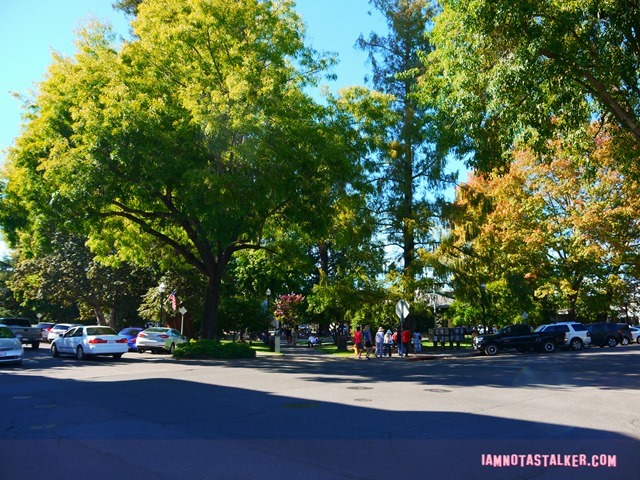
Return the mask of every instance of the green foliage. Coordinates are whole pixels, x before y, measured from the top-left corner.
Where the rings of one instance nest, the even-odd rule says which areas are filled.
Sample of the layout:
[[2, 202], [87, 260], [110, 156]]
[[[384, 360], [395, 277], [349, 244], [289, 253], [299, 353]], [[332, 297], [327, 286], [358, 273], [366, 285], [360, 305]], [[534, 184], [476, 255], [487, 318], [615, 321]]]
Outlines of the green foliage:
[[120, 8], [134, 7], [133, 38], [118, 48], [109, 28], [92, 24], [80, 33], [77, 53], [73, 59], [57, 58], [40, 88], [21, 136], [10, 153], [1, 211], [9, 212], [2, 221], [16, 242], [27, 244], [44, 221], [65, 220], [73, 230], [88, 234], [90, 247], [104, 258], [115, 257], [147, 266], [168, 265], [177, 256], [206, 279], [201, 335], [212, 338], [219, 329], [217, 318], [225, 269], [239, 250], [268, 248], [263, 234], [270, 228], [286, 229], [292, 224], [309, 233], [324, 235], [332, 217], [330, 192], [347, 190], [354, 175], [358, 149], [351, 146], [345, 123], [305, 92], [331, 61], [303, 45], [303, 26], [288, 0], [278, 2], [209, 0], [146, 0], [142, 2], [120, 2]]
[[174, 358], [197, 359], [204, 359], [208, 358], [215, 359], [230, 359], [253, 358], [256, 356], [256, 352], [246, 343], [224, 342], [204, 339], [206, 340], [190, 340], [188, 343], [177, 345], [174, 353]]
[[443, 148], [447, 145], [462, 158], [486, 171], [508, 165], [511, 148], [523, 141], [543, 151], [554, 131], [571, 132], [595, 118], [606, 118], [632, 134], [637, 144], [640, 140], [640, 93], [637, 87], [640, 80], [640, 51], [637, 46], [640, 11], [636, 2], [586, 0], [541, 2], [502, 0], [480, 0], [471, 2], [444, 0], [430, 37], [435, 47], [428, 57], [431, 72], [425, 76], [423, 98], [437, 109], [442, 135]]

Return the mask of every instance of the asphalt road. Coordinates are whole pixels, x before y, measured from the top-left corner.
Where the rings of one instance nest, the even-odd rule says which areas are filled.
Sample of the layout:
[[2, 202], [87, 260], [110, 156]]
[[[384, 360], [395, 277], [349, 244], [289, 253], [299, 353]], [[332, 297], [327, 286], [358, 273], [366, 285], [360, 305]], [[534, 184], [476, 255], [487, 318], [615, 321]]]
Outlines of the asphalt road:
[[238, 361], [177, 361], [168, 356], [130, 353], [117, 362], [107, 358], [80, 362], [71, 358], [50, 358], [46, 344], [36, 351], [28, 349], [22, 368], [0, 367], [0, 480], [41, 479], [222, 479], [386, 479], [390, 478], [469, 479], [635, 479], [640, 468], [640, 380], [638, 373], [640, 345], [549, 354], [508, 354], [492, 357], [440, 358], [428, 361], [338, 359], [300, 349], [297, 353]]

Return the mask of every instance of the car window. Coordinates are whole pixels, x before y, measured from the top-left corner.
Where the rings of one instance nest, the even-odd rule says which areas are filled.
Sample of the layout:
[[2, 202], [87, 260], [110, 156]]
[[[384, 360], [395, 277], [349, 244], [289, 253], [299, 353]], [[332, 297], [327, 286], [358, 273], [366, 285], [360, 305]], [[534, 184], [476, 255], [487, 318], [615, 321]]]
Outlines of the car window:
[[581, 324], [572, 324], [573, 329], [576, 331], [584, 331], [588, 330], [586, 325]]
[[117, 334], [114, 330], [109, 327], [89, 327], [91, 328], [87, 328], [87, 335], [117, 335]]
[[15, 338], [15, 335], [11, 329], [7, 328], [0, 328], [0, 338]]
[[83, 334], [83, 328], [81, 327], [76, 327], [76, 328], [74, 332], [71, 336], [76, 337], [81, 337]]
[[65, 337], [69, 337], [73, 336], [77, 328], [72, 328], [74, 329], [69, 329], [62, 335]]

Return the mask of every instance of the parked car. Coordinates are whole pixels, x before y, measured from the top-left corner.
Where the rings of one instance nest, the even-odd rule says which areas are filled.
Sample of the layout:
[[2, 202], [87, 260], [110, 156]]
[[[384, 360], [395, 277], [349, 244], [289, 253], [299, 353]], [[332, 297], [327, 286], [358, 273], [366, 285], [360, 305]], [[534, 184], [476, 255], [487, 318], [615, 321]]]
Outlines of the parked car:
[[20, 340], [10, 328], [4, 325], [0, 325], [0, 364], [8, 364], [19, 365], [22, 363], [24, 352], [22, 344]]
[[613, 322], [603, 322], [587, 325], [591, 336], [592, 345], [603, 347], [605, 346], [614, 347], [619, 344], [623, 344], [628, 343], [631, 337], [631, 333], [628, 325], [624, 324], [622, 326]]
[[16, 336], [20, 341], [23, 344], [29, 343], [33, 349], [38, 349], [41, 339], [41, 330], [31, 324], [30, 320], [26, 318], [16, 317], [2, 317], [0, 320], [0, 325], [4, 325], [11, 329]]
[[640, 343], [640, 328], [636, 327], [630, 327], [630, 331], [632, 335], [632, 342]]
[[41, 329], [41, 337], [42, 341], [48, 341], [48, 335], [50, 330], [55, 324], [56, 323], [46, 322], [41, 322], [36, 325], [36, 327]]
[[564, 333], [556, 331], [544, 332], [533, 332], [530, 326], [525, 324], [516, 324], [504, 327], [494, 334], [484, 334], [474, 337], [473, 342], [473, 348], [477, 351], [489, 356], [497, 355], [501, 351], [512, 350], [514, 349], [523, 352], [533, 350], [541, 352], [550, 353], [554, 352], [556, 348], [564, 345]]
[[104, 326], [77, 326], [71, 328], [60, 337], [52, 341], [51, 348], [51, 353], [53, 357], [57, 357], [62, 354], [75, 355], [78, 360], [83, 360], [90, 356], [97, 355], [110, 355], [115, 359], [119, 359], [122, 355], [128, 351], [128, 346], [127, 339], [118, 335], [112, 328]]
[[138, 352], [143, 353], [146, 351], [150, 351], [155, 353], [168, 352], [173, 353], [176, 345], [187, 342], [188, 340], [185, 336], [181, 335], [179, 331], [171, 328], [163, 327], [151, 327], [139, 333], [136, 342]]
[[64, 323], [57, 323], [50, 329], [47, 338], [50, 344], [54, 340], [60, 337], [67, 331], [72, 327], [81, 326], [80, 324]]
[[564, 332], [564, 348], [569, 348], [573, 350], [579, 350], [590, 347], [591, 343], [591, 336], [588, 327], [578, 322], [557, 322], [557, 323], [539, 326], [535, 331], [538, 332]]
[[136, 342], [138, 334], [144, 329], [136, 327], [127, 327], [118, 332], [118, 335], [125, 337], [128, 341], [129, 351], [136, 351]]

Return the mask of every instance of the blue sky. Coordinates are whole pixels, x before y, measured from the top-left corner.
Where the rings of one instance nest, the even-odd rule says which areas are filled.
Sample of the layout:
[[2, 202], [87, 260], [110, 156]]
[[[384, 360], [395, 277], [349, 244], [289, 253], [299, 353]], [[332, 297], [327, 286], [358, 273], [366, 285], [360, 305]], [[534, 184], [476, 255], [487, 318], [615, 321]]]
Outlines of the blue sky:
[[[118, 33], [126, 35], [128, 31], [128, 20], [123, 14], [112, 9], [113, 0], [0, 0], [0, 43], [2, 51], [0, 81], [0, 148], [3, 152], [1, 159], [5, 158], [4, 150], [11, 145], [18, 134], [21, 121], [20, 101], [13, 97], [11, 92], [25, 94], [41, 81], [52, 58], [52, 50], [69, 56], [74, 53], [75, 31], [87, 20], [93, 18], [110, 22]], [[355, 41], [362, 32], [366, 37], [371, 31], [384, 32], [385, 24], [380, 15], [371, 8], [368, 0], [297, 0], [297, 8], [307, 25], [308, 41], [315, 49], [338, 52], [340, 63], [336, 70], [339, 79], [331, 85], [333, 89], [349, 85], [362, 84], [367, 71], [366, 64], [366, 54], [354, 48]]]

